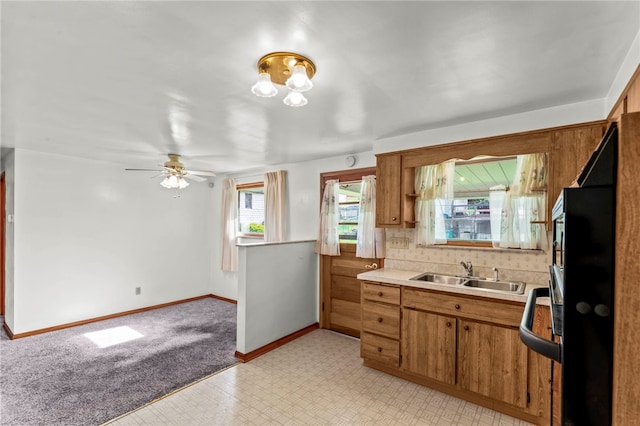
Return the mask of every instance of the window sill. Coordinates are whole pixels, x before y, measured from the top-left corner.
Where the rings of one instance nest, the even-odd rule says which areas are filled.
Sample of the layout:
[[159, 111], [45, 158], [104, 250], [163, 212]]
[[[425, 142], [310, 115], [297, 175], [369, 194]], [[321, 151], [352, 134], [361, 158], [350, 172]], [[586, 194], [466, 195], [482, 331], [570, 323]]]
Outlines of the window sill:
[[547, 251], [540, 249], [529, 249], [507, 248], [495, 248], [491, 246], [464, 245], [460, 244], [456, 245], [446, 244], [438, 244], [434, 245], [430, 245], [426, 246], [422, 245], [415, 246], [420, 249], [436, 249], [469, 250], [478, 250], [499, 252], [520, 253], [546, 255]]

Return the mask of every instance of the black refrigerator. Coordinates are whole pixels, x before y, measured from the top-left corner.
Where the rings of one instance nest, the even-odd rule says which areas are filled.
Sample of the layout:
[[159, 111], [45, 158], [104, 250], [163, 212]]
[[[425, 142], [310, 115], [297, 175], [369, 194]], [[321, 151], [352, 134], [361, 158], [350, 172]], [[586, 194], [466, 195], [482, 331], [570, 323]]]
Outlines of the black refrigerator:
[[[529, 294], [520, 329], [520, 336], [524, 343], [535, 351], [561, 363], [562, 367], [561, 406], [561, 425], [610, 425], [612, 420], [612, 389], [615, 239], [616, 182], [618, 129], [614, 123], [609, 129], [577, 180], [577, 186], [563, 189], [554, 206], [552, 216], [552, 263], [549, 268], [549, 288], [535, 289]], [[559, 343], [534, 334], [531, 330], [535, 305], [537, 297], [550, 297], [553, 336], [559, 336]]]

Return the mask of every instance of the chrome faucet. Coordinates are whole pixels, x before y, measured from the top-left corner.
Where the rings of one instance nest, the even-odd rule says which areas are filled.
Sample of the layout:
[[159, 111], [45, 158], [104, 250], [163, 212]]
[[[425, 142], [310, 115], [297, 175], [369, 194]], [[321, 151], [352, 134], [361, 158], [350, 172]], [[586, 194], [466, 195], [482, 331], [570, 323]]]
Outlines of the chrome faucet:
[[462, 261], [460, 263], [464, 268], [466, 272], [469, 277], [473, 276], [473, 266], [470, 260], [466, 262]]

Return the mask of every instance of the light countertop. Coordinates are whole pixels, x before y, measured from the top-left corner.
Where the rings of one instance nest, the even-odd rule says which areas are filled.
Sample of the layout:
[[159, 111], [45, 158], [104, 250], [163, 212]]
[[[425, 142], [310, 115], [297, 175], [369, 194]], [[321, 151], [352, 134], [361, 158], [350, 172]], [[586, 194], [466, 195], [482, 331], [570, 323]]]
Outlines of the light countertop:
[[[531, 289], [545, 286], [531, 284], [526, 284], [525, 290], [523, 294], [506, 293], [457, 285], [435, 283], [423, 281], [414, 281], [409, 279], [421, 274], [421, 272], [412, 271], [397, 269], [383, 268], [358, 274], [357, 278], [363, 280], [368, 280], [377, 282], [407, 286], [425, 289], [443, 291], [459, 294], [491, 298], [496, 299], [526, 303], [528, 294]], [[538, 298], [536, 304], [549, 305], [549, 298]]]

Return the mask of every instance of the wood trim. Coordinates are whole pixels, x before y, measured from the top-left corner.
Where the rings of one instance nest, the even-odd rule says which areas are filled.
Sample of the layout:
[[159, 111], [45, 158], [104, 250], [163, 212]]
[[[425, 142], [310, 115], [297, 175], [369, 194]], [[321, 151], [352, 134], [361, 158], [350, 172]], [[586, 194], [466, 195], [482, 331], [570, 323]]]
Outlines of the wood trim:
[[129, 315], [180, 304], [212, 297], [224, 301], [231, 303], [238, 303], [234, 301], [210, 294], [190, 298], [151, 306], [122, 312], [93, 318], [41, 329], [31, 331], [23, 333], [13, 334], [5, 322], [3, 325], [4, 329], [12, 340], [64, 329], [73, 327]]
[[321, 173], [320, 178], [321, 190], [320, 194], [322, 199], [323, 188], [327, 180], [336, 179], [347, 182], [350, 181], [358, 181], [362, 180], [362, 177], [368, 175], [376, 175], [376, 167], [366, 167], [368, 168], [363, 168], [347, 170], [329, 172]]
[[15, 338], [13, 333], [12, 331], [4, 321], [3, 322], [2, 326], [10, 340], [12, 340]]
[[265, 185], [266, 184], [262, 181], [258, 181], [260, 182], [256, 182], [241, 184], [237, 184], [236, 187], [236, 191], [239, 190], [255, 188], [264, 187]]
[[252, 360], [258, 357], [298, 338], [319, 328], [318, 322], [313, 324], [295, 332], [281, 338], [277, 340], [245, 354], [237, 351], [235, 353], [235, 357], [239, 359], [239, 361], [244, 363]]
[[640, 81], [640, 64], [638, 66], [630, 79], [621, 93], [618, 99], [612, 108], [607, 117], [607, 122], [611, 122], [615, 120], [615, 115], [618, 108], [622, 105], [623, 107], [622, 114], [627, 113], [627, 104], [626, 106], [627, 99], [627, 95], [630, 89], [636, 81]]
[[237, 304], [237, 300], [235, 300], [212, 294], [211, 294], [207, 296], [218, 300], [238, 305]]

